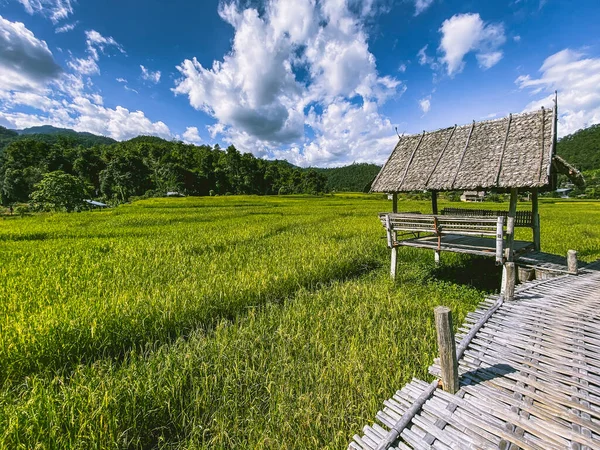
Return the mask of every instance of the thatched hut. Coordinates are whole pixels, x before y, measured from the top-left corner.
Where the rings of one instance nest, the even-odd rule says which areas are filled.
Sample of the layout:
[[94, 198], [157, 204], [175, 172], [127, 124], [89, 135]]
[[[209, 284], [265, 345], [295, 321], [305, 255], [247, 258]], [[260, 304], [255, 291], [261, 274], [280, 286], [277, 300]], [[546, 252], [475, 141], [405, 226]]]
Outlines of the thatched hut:
[[[496, 256], [498, 261], [512, 260], [513, 251], [540, 250], [540, 226], [538, 210], [538, 192], [555, 189], [558, 174], [565, 174], [577, 185], [584, 183], [581, 174], [556, 154], [557, 130], [557, 109], [555, 104], [554, 108], [513, 115], [500, 119], [483, 121], [400, 138], [396, 147], [372, 184], [371, 192], [393, 193], [393, 212], [397, 213], [397, 193], [415, 191], [430, 191], [432, 195], [432, 215], [400, 214], [381, 216], [382, 222], [388, 221], [388, 243], [392, 249], [392, 274], [395, 273], [395, 249], [399, 244], [436, 249], [436, 262], [441, 250]], [[450, 207], [438, 215], [437, 192], [463, 190], [511, 192], [510, 211], [464, 210]], [[518, 191], [530, 191], [532, 200], [532, 212], [517, 212]], [[532, 242], [516, 242], [512, 237], [514, 226], [526, 226], [533, 230]], [[475, 238], [487, 235], [498, 237], [496, 224], [491, 222], [504, 218], [501, 239], [506, 239], [502, 248], [494, 247], [493, 240]], [[413, 239], [397, 242], [398, 231], [413, 234]], [[436, 235], [421, 237], [421, 233], [428, 233]]]

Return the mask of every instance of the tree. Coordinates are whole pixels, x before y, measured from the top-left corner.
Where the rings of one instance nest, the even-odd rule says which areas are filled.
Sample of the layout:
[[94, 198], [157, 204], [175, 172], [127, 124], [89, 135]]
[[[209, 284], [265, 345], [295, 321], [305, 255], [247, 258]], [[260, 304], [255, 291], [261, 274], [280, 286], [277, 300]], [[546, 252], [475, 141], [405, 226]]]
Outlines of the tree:
[[55, 171], [44, 174], [41, 181], [35, 185], [34, 190], [30, 196], [31, 202], [31, 206], [36, 210], [47, 210], [58, 211], [63, 210], [70, 212], [85, 206], [86, 188], [82, 180], [72, 175], [64, 173], [63, 171]]

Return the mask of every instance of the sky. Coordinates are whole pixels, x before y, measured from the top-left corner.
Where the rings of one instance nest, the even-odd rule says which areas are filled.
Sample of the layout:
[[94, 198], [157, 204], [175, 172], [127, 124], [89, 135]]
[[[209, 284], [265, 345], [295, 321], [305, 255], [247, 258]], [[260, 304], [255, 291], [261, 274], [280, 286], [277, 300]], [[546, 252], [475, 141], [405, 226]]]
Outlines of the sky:
[[153, 135], [200, 145], [231, 145], [262, 158], [287, 160], [299, 166], [336, 166], [360, 162], [383, 163], [392, 151], [398, 134], [410, 134], [551, 106], [554, 91], [558, 89], [559, 137], [600, 122], [600, 2], [596, 0], [492, 0], [488, 1], [432, 0], [143, 0], [0, 0], [0, 125], [16, 129], [48, 124], [125, 140], [140, 135]]

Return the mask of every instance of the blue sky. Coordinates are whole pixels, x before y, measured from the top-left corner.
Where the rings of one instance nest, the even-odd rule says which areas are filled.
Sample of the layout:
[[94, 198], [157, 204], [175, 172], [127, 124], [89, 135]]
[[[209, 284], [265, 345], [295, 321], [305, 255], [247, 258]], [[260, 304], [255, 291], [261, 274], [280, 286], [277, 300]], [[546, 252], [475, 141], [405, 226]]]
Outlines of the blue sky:
[[600, 3], [596, 1], [520, 0], [490, 1], [418, 0], [268, 0], [228, 1], [0, 0], [0, 125], [17, 129], [46, 123], [124, 140], [143, 133], [199, 144], [230, 144], [261, 157], [286, 159], [301, 166], [329, 166], [360, 162], [384, 162], [397, 138], [394, 130], [408, 134], [550, 105], [553, 91], [559, 89], [559, 134], [564, 135], [600, 121]]

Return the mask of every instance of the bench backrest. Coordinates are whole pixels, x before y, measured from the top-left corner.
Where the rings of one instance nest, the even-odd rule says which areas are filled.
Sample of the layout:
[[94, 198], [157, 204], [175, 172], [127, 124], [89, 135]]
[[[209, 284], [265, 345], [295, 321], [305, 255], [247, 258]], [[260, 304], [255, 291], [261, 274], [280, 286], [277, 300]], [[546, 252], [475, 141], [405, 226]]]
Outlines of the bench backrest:
[[497, 231], [498, 217], [466, 217], [454, 216], [432, 215], [409, 213], [380, 213], [380, 219], [383, 226], [387, 228], [387, 223], [388, 217], [392, 231], [399, 232], [427, 232], [437, 234], [458, 234], [480, 236], [496, 236]]
[[[506, 218], [508, 217], [508, 211], [494, 210], [474, 209], [446, 207], [441, 212], [442, 215], [461, 217], [495, 217], [502, 216]], [[515, 227], [524, 227], [533, 228], [532, 211], [517, 211], [515, 218]]]
[[499, 264], [503, 261], [505, 248], [504, 241], [505, 235], [507, 239], [507, 248], [512, 250], [512, 233], [505, 230], [507, 222], [506, 218], [502, 216], [492, 217], [469, 217], [434, 215], [407, 213], [380, 213], [379, 217], [387, 233], [388, 247], [393, 248], [396, 244], [396, 233], [400, 232], [425, 233], [432, 233], [438, 236], [438, 248], [440, 244], [440, 237], [446, 234], [473, 236], [492, 236], [496, 238], [496, 260]]

